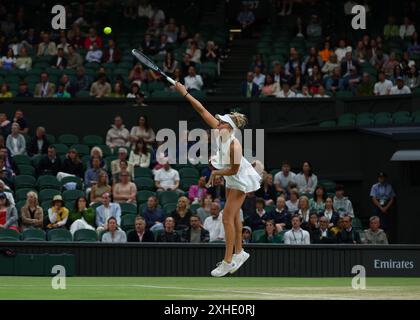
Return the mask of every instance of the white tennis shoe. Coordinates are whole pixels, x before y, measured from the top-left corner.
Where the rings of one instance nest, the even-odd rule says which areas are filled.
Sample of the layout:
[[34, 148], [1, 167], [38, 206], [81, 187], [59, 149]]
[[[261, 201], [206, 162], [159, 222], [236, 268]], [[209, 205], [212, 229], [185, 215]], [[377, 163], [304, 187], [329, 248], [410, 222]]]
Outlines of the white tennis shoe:
[[223, 260], [222, 262], [217, 263], [217, 267], [213, 270], [211, 271], [211, 275], [214, 277], [222, 277], [229, 273], [231, 273], [231, 270], [236, 267], [235, 262], [234, 262], [228, 263]]
[[238, 270], [247, 260], [250, 256], [251, 255], [243, 250], [238, 254], [234, 254], [232, 260], [235, 264], [235, 267], [229, 272], [232, 274]]

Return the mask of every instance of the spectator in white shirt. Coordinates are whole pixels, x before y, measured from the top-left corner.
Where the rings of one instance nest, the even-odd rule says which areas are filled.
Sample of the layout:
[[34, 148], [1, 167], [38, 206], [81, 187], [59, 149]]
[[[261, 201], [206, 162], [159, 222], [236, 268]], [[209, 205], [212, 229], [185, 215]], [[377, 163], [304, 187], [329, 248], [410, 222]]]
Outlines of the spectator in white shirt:
[[277, 192], [285, 194], [287, 193], [288, 187], [290, 182], [295, 182], [295, 178], [296, 174], [290, 171], [291, 167], [288, 161], [283, 161], [281, 171], [277, 173], [274, 177], [274, 183], [276, 187]]
[[218, 202], [214, 202], [211, 204], [210, 215], [210, 216], [205, 219], [203, 227], [209, 232], [210, 237], [210, 241], [222, 240], [223, 241], [225, 237], [225, 235], [223, 223], [223, 216], [220, 212], [220, 206]]
[[404, 17], [404, 24], [400, 26], [400, 36], [403, 40], [406, 39], [411, 38], [412, 36], [416, 31], [415, 27], [412, 23], [408, 17]]
[[314, 95], [314, 98], [330, 98], [330, 96], [326, 94], [324, 86], [320, 85], [318, 89], [318, 93]]
[[195, 90], [196, 90], [200, 91], [203, 85], [203, 81], [201, 76], [196, 74], [196, 72], [195, 67], [191, 66], [188, 69], [188, 76], [184, 78], [184, 80], [185, 86], [188, 91]]
[[396, 85], [391, 88], [390, 93], [392, 95], [398, 95], [411, 94], [411, 91], [409, 87], [404, 84], [404, 80], [402, 77], [398, 77], [396, 80]]
[[295, 98], [296, 96], [295, 91], [294, 93], [291, 89], [290, 91], [290, 86], [288, 82], [284, 82], [282, 86], [282, 90], [279, 91], [276, 95], [277, 98]]
[[303, 85], [302, 88], [301, 92], [300, 92], [296, 94], [296, 98], [312, 98], [312, 96], [309, 90], [309, 87], [307, 85]]
[[339, 41], [339, 46], [334, 52], [337, 57], [337, 62], [340, 63], [341, 63], [342, 59], [346, 56], [347, 52], [352, 52], [352, 50], [351, 46], [346, 47], [346, 43], [343, 39]]
[[261, 69], [259, 66], [255, 66], [254, 69], [254, 77], [253, 82], [258, 86], [259, 90], [261, 90], [265, 82], [265, 75], [261, 73]]
[[302, 172], [296, 175], [295, 180], [299, 192], [302, 193], [306, 193], [313, 194], [316, 187], [318, 182], [317, 180], [317, 176], [313, 173], [312, 172], [312, 165], [307, 161], [305, 161], [302, 166]]
[[392, 81], [386, 79], [385, 74], [382, 70], [378, 75], [378, 77], [379, 81], [375, 84], [374, 89], [374, 93], [376, 96], [389, 95], [392, 87], [393, 85]]
[[335, 194], [335, 195], [333, 199], [333, 204], [334, 210], [338, 212], [339, 213], [341, 217], [345, 215], [352, 216], [350, 217], [354, 218], [354, 212], [351, 201], [346, 197], [344, 195], [344, 186], [342, 185], [336, 185]]
[[310, 235], [308, 231], [304, 230], [300, 227], [301, 225], [301, 219], [299, 215], [294, 215], [292, 218], [292, 229], [286, 232], [284, 236], [284, 243], [286, 244], [305, 245], [309, 245], [310, 243]]
[[162, 166], [164, 167], [160, 169], [156, 172], [154, 180], [155, 180], [155, 185], [157, 189], [157, 192], [166, 191], [174, 191], [181, 195], [185, 192], [179, 189], [179, 185], [180, 179], [179, 174], [177, 170], [171, 168], [171, 167], [168, 161]]
[[289, 213], [294, 214], [298, 212], [299, 210], [299, 193], [297, 189], [295, 188], [294, 188], [290, 190], [290, 199], [286, 201], [286, 205]]
[[94, 62], [101, 63], [102, 55], [103, 55], [102, 50], [99, 49], [97, 44], [96, 42], [92, 42], [92, 44], [87, 53], [85, 58], [86, 62]]

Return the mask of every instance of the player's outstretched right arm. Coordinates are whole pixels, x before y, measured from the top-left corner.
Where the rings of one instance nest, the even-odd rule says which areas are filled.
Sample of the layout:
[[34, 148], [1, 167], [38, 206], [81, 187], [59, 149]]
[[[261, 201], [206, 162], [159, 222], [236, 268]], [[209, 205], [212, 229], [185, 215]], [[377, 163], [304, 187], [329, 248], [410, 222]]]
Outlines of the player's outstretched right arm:
[[200, 115], [207, 124], [213, 129], [217, 127], [219, 122], [200, 102], [191, 95], [188, 92], [185, 87], [185, 86], [178, 82], [177, 82], [175, 86], [176, 90], [184, 97], [190, 102], [193, 107]]

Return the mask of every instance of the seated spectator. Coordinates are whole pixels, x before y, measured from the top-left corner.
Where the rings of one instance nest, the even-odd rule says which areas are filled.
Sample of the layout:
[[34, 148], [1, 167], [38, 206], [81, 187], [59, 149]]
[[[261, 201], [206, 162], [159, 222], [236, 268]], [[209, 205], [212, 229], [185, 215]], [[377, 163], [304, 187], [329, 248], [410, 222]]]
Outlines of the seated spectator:
[[64, 49], [60, 48], [57, 51], [57, 55], [56, 55], [51, 59], [50, 66], [53, 68], [62, 69], [66, 68], [67, 64], [67, 60], [64, 55]]
[[76, 72], [76, 77], [70, 82], [70, 86], [69, 90], [72, 95], [74, 96], [80, 91], [88, 91], [90, 87], [91, 81], [90, 77], [89, 76], [85, 74], [85, 70], [84, 67], [77, 67]]
[[294, 215], [291, 220], [292, 224], [292, 229], [288, 231], [284, 234], [284, 244], [306, 245], [310, 244], [310, 235], [308, 231], [302, 229], [301, 226], [301, 217], [298, 215]]
[[[134, 81], [131, 85], [129, 94], [128, 92], [126, 96], [128, 98], [135, 99], [136, 101], [136, 103], [142, 103], [144, 100], [144, 92], [141, 91], [139, 85], [135, 82]], [[146, 106], [143, 102], [142, 106]]]
[[[123, 161], [127, 162], [127, 149], [126, 149], [122, 147], [118, 149], [118, 158], [112, 161], [111, 164], [111, 171], [113, 178], [116, 178], [113, 180], [117, 180], [118, 178], [117, 176], [120, 174], [121, 170], [121, 164]], [[129, 175], [132, 179], [134, 176], [134, 169], [132, 164], [130, 163], [128, 166], [127, 170], [129, 173]]]
[[179, 189], [179, 185], [180, 179], [178, 171], [174, 169], [170, 166], [169, 162], [166, 162], [163, 167], [163, 168], [157, 171], [154, 178], [157, 191], [157, 192], [166, 191], [174, 191], [181, 195], [183, 194], [183, 191]]
[[380, 48], [378, 48], [376, 54], [377, 55], [372, 56], [370, 62], [378, 72], [383, 71], [383, 67], [385, 64], [389, 59], [388, 55], [384, 53], [382, 49]]
[[70, 148], [64, 159], [62, 164], [61, 171], [67, 174], [76, 176], [82, 179], [83, 179], [84, 175], [83, 164], [76, 149], [72, 148]]
[[150, 165], [151, 154], [146, 144], [142, 139], [139, 139], [136, 143], [134, 148], [130, 153], [129, 159], [128, 161], [131, 166], [136, 167], [148, 168]]
[[262, 72], [261, 68], [258, 66], [254, 66], [254, 73], [253, 82], [257, 85], [259, 90], [261, 90], [265, 82], [265, 79], [266, 77]]
[[294, 188], [290, 190], [290, 199], [286, 201], [286, 205], [288, 209], [288, 210], [292, 215], [295, 214], [299, 211], [299, 193], [297, 189], [295, 188]]
[[247, 75], [247, 80], [241, 83], [241, 95], [244, 97], [249, 98], [254, 97], [258, 97], [260, 93], [258, 85], [255, 84], [253, 80], [254, 80], [254, 75], [252, 72], [248, 72]]
[[18, 123], [14, 122], [11, 127], [11, 132], [8, 136], [6, 140], [6, 147], [10, 150], [10, 154], [13, 158], [16, 155], [25, 155], [27, 154], [26, 149], [26, 143], [25, 139], [23, 135], [19, 133], [20, 129], [20, 127]]
[[262, 198], [265, 202], [265, 205], [269, 205], [273, 204], [276, 199], [276, 189], [273, 183], [273, 178], [271, 174], [267, 174], [265, 171], [263, 174], [263, 178], [261, 186], [255, 193], [255, 194], [258, 198]]
[[31, 191], [27, 193], [26, 204], [22, 207], [20, 213], [22, 220], [21, 226], [23, 231], [29, 228], [38, 228], [43, 229], [43, 224], [44, 216], [43, 209], [39, 206], [37, 192]]
[[312, 166], [309, 161], [304, 161], [302, 167], [302, 172], [296, 175], [295, 179], [296, 185], [297, 183], [298, 192], [303, 193], [309, 193], [309, 194], [314, 192], [318, 182], [317, 176], [312, 172]]
[[249, 217], [250, 221], [249, 223], [251, 228], [255, 231], [256, 230], [262, 229], [264, 228], [267, 216], [266, 215], [266, 211], [264, 210], [265, 206], [265, 202], [262, 198], [257, 198], [256, 201], [256, 209]]
[[[331, 61], [331, 56], [335, 54], [334, 53], [331, 49], [331, 45], [330, 41], [325, 41], [324, 44], [324, 46], [322, 50], [318, 52], [319, 56], [324, 64], [329, 63], [327, 62]], [[322, 71], [324, 73], [328, 73], [323, 71]], [[335, 57], [336, 59], [336, 56]]]
[[159, 40], [159, 41], [156, 46], [156, 50], [158, 55], [164, 56], [173, 49], [172, 48], [172, 47], [168, 40], [168, 38], [165, 34], [161, 34]]
[[202, 54], [200, 49], [195, 41], [191, 41], [191, 43], [189, 47], [186, 51], [186, 55], [187, 53], [191, 58], [190, 60], [195, 63], [197, 64], [201, 64], [201, 56]]
[[93, 160], [95, 157], [99, 158], [100, 162], [100, 168], [106, 169], [106, 165], [104, 160], [103, 159], [103, 153], [101, 148], [97, 146], [96, 146], [92, 148], [90, 152], [90, 158], [88, 163], [86, 164], [87, 168], [92, 168], [92, 164]]
[[1, 193], [0, 194], [0, 230], [3, 229], [12, 229], [19, 232], [18, 223], [18, 215], [17, 211], [15, 207], [10, 205], [10, 203], [5, 193], [3, 192]]
[[94, 156], [91, 161], [91, 168], [88, 168], [85, 173], [84, 180], [85, 186], [90, 189], [93, 185], [99, 181], [99, 174], [103, 171], [101, 167], [101, 158], [97, 156]]
[[54, 146], [50, 145], [47, 150], [47, 155], [43, 157], [40, 161], [38, 165], [37, 171], [38, 175], [52, 175], [56, 176], [57, 174], [61, 169], [61, 160], [57, 155], [56, 150]]
[[332, 75], [326, 78], [325, 82], [326, 86], [326, 89], [331, 92], [335, 93], [338, 91], [340, 91], [344, 90], [345, 81], [341, 77], [341, 71], [340, 67], [336, 67], [334, 70]]
[[253, 67], [258, 66], [264, 73], [265, 69], [265, 64], [263, 56], [261, 53], [257, 53], [254, 60], [253, 65]]
[[118, 227], [117, 220], [115, 217], [112, 216], [107, 219], [107, 228], [105, 232], [102, 236], [102, 240], [100, 240], [104, 243], [126, 243], [127, 241], [126, 233]]
[[359, 232], [352, 227], [352, 218], [349, 216], [344, 216], [343, 219], [343, 229], [337, 235], [337, 241], [338, 243], [351, 244], [360, 244], [361, 242]]
[[206, 62], [218, 62], [219, 60], [219, 50], [215, 43], [212, 41], [207, 41], [206, 47], [204, 51], [204, 56], [203, 60]]
[[[290, 86], [292, 91], [296, 92], [297, 91], [301, 91], [303, 86], [307, 83], [306, 76], [302, 74], [301, 68], [298, 66], [297, 65], [294, 69], [294, 72], [288, 82]], [[283, 83], [285, 82], [284, 80]]]
[[12, 92], [10, 91], [9, 86], [7, 83], [3, 83], [0, 88], [0, 98], [12, 98], [13, 96]]
[[396, 20], [394, 16], [389, 16], [388, 18], [388, 22], [384, 27], [383, 34], [386, 40], [393, 38], [396, 38], [400, 36], [400, 29], [396, 23]]
[[92, 83], [90, 90], [90, 96], [98, 98], [101, 98], [109, 95], [112, 91], [111, 86], [106, 80], [106, 75], [102, 73], [102, 74], [99, 75], [98, 80]]
[[411, 40], [409, 44], [408, 45], [407, 51], [408, 51], [411, 58], [415, 55], [416, 55], [420, 54], [420, 44], [418, 34], [417, 32], [414, 32], [411, 38]]
[[104, 231], [108, 230], [108, 226], [107, 222], [110, 217], [114, 217], [116, 219], [116, 223], [119, 225], [121, 221], [121, 208], [119, 204], [111, 202], [111, 195], [108, 193], [103, 193], [101, 201], [103, 204], [96, 208], [96, 212], [95, 219], [97, 229], [96, 230], [99, 235]]
[[346, 53], [345, 58], [342, 60], [341, 65], [341, 73], [342, 77], [346, 77], [350, 75], [352, 70], [355, 69], [357, 70], [359, 66], [359, 63], [354, 59], [351, 51], [350, 51]]
[[118, 64], [121, 60], [121, 52], [119, 48], [117, 47], [116, 46], [115, 42], [113, 39], [109, 39], [108, 42], [108, 47], [104, 50], [103, 57], [103, 63], [116, 63]]
[[140, 45], [140, 48], [143, 53], [149, 56], [151, 56], [155, 55], [156, 51], [156, 44], [151, 35], [147, 33], [146, 33]]
[[344, 186], [342, 185], [336, 185], [335, 194], [334, 198], [333, 199], [333, 204], [334, 210], [338, 212], [340, 216], [348, 215], [349, 216], [354, 217], [353, 207], [351, 202], [348, 198], [344, 196]]
[[125, 98], [126, 96], [126, 95], [123, 88], [121, 83], [117, 82], [118, 83], [115, 83], [112, 91], [108, 96], [108, 97], [113, 98]]
[[62, 75], [59, 80], [58, 85], [58, 86], [62, 86], [64, 87], [64, 91], [69, 93], [70, 95], [69, 89], [71, 92], [71, 86], [70, 77], [66, 74], [62, 74]]
[[320, 185], [318, 185], [315, 189], [314, 194], [313, 192], [313, 197], [310, 201], [310, 209], [311, 211], [315, 211], [317, 214], [321, 214], [325, 209], [325, 201], [327, 196], [326, 191], [324, 187]]
[[213, 180], [213, 184], [209, 189], [208, 187], [208, 191], [211, 195], [213, 200], [225, 201], [225, 196], [226, 194], [225, 189], [224, 180], [222, 176], [218, 176]]
[[192, 215], [190, 218], [190, 226], [186, 229], [183, 232], [183, 233], [182, 237], [185, 242], [194, 243], [205, 243], [209, 242], [210, 238], [209, 232], [205, 229], [202, 227], [200, 219], [197, 215]]
[[198, 183], [197, 185], [191, 185], [188, 192], [188, 197], [192, 204], [193, 203], [201, 203], [202, 201], [206, 196], [208, 192], [206, 186], [206, 179], [204, 176], [199, 178]]
[[307, 26], [306, 33], [309, 38], [318, 38], [322, 36], [322, 27], [320, 23], [319, 22], [318, 17], [317, 15], [313, 15], [312, 14], [310, 23]]
[[88, 63], [95, 62], [99, 64], [101, 62], [103, 54], [102, 50], [98, 47], [98, 45], [94, 42], [89, 48], [89, 49], [86, 55], [85, 60]]
[[350, 46], [346, 46], [346, 44], [345, 40], [341, 39], [340, 41], [339, 39], [339, 44], [334, 53], [337, 57], [338, 64], [339, 62], [340, 64], [346, 55], [347, 53], [352, 51], [352, 48]]
[[333, 198], [329, 196], [327, 196], [325, 202], [325, 210], [324, 210], [318, 214], [321, 216], [324, 216], [328, 218], [329, 222], [329, 226], [328, 227], [330, 228], [336, 225], [340, 216], [338, 212], [335, 211], [333, 204]]
[[361, 83], [357, 86], [356, 92], [356, 96], [373, 96], [373, 94], [374, 84], [371, 82], [369, 74], [365, 72], [363, 74]]
[[312, 71], [311, 75], [308, 78], [307, 83], [310, 92], [315, 95], [318, 94], [319, 89], [323, 82], [322, 77], [322, 73], [321, 75], [320, 69], [318, 65], [314, 65], [312, 69], [307, 69]]
[[108, 131], [106, 137], [106, 143], [110, 148], [121, 147], [129, 147], [130, 144], [129, 139], [129, 133], [128, 129], [126, 129], [121, 116], [117, 115], [114, 119], [114, 123]]
[[21, 83], [20, 81], [18, 92], [16, 95], [17, 98], [29, 98], [33, 97], [33, 93], [29, 91], [29, 88], [27, 83], [23, 81]]
[[319, 219], [319, 228], [315, 230], [311, 233], [311, 243], [314, 244], [332, 244], [336, 242], [336, 238], [334, 233], [329, 229], [329, 221], [327, 217], [323, 216], [322, 215]]
[[248, 226], [244, 226], [242, 230], [242, 243], [244, 244], [248, 244], [252, 242], [252, 229]]
[[415, 64], [416, 63], [411, 63], [411, 64], [407, 73], [404, 78], [404, 81], [410, 89], [411, 90], [412, 90], [420, 86], [420, 82], [419, 73]]
[[135, 230], [130, 231], [127, 235], [127, 242], [155, 242], [155, 238], [153, 233], [150, 230], [146, 229], [146, 222], [144, 218], [139, 216], [137, 216], [135, 220]]
[[203, 225], [204, 229], [208, 231], [210, 236], [210, 242], [220, 240], [224, 241], [225, 235], [223, 223], [223, 214], [219, 212], [221, 211], [220, 206], [218, 202], [213, 202], [211, 206], [211, 216], [207, 217], [205, 220]]
[[16, 60], [16, 68], [22, 70], [28, 71], [31, 70], [32, 66], [32, 59], [28, 54], [26, 47], [22, 47], [19, 52], [19, 55], [17, 59]]
[[170, 43], [175, 43], [177, 42], [178, 32], [179, 30], [177, 26], [174, 18], [170, 18], [168, 22], [169, 23], [165, 25], [163, 29], [163, 33], [167, 36], [169, 44]]
[[71, 211], [69, 215], [70, 229], [69, 229], [73, 236], [77, 230], [83, 229], [95, 230], [94, 225], [95, 227], [95, 212], [93, 208], [88, 208], [87, 199], [83, 196], [76, 199], [73, 211]]
[[55, 98], [71, 98], [71, 94], [70, 93], [66, 91], [65, 86], [61, 84], [59, 84], [57, 90], [57, 92], [52, 96]]
[[378, 74], [378, 80], [379, 80], [374, 86], [374, 93], [376, 96], [383, 95], [389, 95], [393, 86], [392, 82], [390, 80], [386, 79], [385, 73], [382, 71]]
[[329, 229], [334, 233], [334, 234], [337, 238], [338, 233], [340, 233], [343, 229], [343, 224], [344, 226], [343, 221], [344, 221], [343, 217], [340, 217], [338, 220], [337, 225]]
[[276, 189], [276, 191], [285, 195], [287, 195], [287, 190], [290, 182], [295, 182], [295, 178], [296, 174], [290, 171], [290, 163], [287, 161], [283, 161], [281, 171], [278, 172], [274, 177], [274, 182]]
[[167, 217], [164, 222], [164, 227], [163, 232], [160, 233], [157, 238], [157, 242], [180, 242], [183, 240], [178, 232], [174, 230], [175, 224], [175, 220], [171, 217]]
[[326, 94], [325, 89], [323, 85], [320, 85], [318, 88], [318, 93], [313, 96], [315, 98], [330, 98], [330, 96]]
[[199, 91], [202, 89], [203, 85], [203, 81], [201, 76], [196, 74], [196, 71], [194, 67], [192, 66], [191, 65], [188, 69], [188, 77], [187, 75], [184, 79], [184, 81], [186, 89], [190, 92], [193, 90], [197, 90]]
[[103, 43], [101, 38], [98, 36], [96, 30], [93, 28], [91, 28], [90, 27], [88, 36], [85, 38], [84, 45], [85, 49], [88, 50], [91, 46], [95, 44], [98, 47], [96, 48], [101, 48], [103, 47]]
[[380, 218], [377, 216], [372, 216], [369, 220], [369, 229], [364, 230], [364, 238], [363, 243], [368, 244], [388, 244], [388, 239], [386, 234], [384, 230], [380, 229]]
[[178, 61], [174, 59], [172, 52], [167, 52], [165, 56], [164, 62], [163, 65], [163, 70], [165, 73], [166, 74], [171, 77], [174, 75], [175, 71], [178, 67]]
[[243, 36], [246, 38], [252, 35], [252, 31], [255, 21], [255, 17], [254, 13], [250, 10], [248, 5], [244, 4], [242, 10], [238, 15], [237, 20], [241, 27]]
[[361, 41], [360, 40], [357, 44], [356, 48], [354, 51], [354, 56], [356, 60], [359, 64], [363, 64], [367, 59], [367, 50], [363, 42]]
[[266, 221], [264, 230], [265, 230], [264, 234], [258, 239], [257, 238], [256, 242], [261, 243], [278, 243], [279, 241], [276, 237], [278, 233], [277, 229], [273, 220], [269, 220], [267, 221]]
[[63, 200], [61, 196], [62, 195], [57, 195], [53, 197], [52, 203], [52, 207], [48, 209], [48, 222], [46, 226], [47, 230], [49, 230], [59, 228], [65, 228], [69, 214], [69, 210], [66, 208]]
[[[16, 203], [15, 202], [14, 196], [12, 192], [12, 189], [8, 186], [5, 183], [0, 176], [0, 193], [3, 192], [5, 193], [7, 199], [9, 200], [10, 206], [15, 206]], [[0, 158], [3, 163], [0, 163], [0, 165], [3, 165], [3, 171], [4, 169], [4, 160]], [[18, 214], [20, 214], [19, 211]]]
[[301, 73], [304, 74], [306, 73], [306, 65], [302, 62], [296, 49], [297, 48], [292, 47], [291, 49], [290, 47], [289, 60], [286, 62], [285, 67], [285, 75], [288, 77], [292, 76], [295, 72], [295, 68], [297, 67], [301, 68]]
[[48, 73], [44, 72], [42, 72], [40, 76], [40, 81], [35, 87], [34, 97], [52, 97], [55, 92], [56, 88], [54, 83], [48, 81]]
[[267, 213], [267, 220], [273, 220], [277, 229], [278, 232], [281, 232], [283, 230], [290, 229], [291, 227], [291, 215], [288, 211], [288, 210], [284, 196], [278, 196], [276, 204], [276, 208], [272, 211]]
[[301, 221], [303, 226], [305, 226], [309, 223], [310, 219], [311, 210], [310, 209], [309, 199], [308, 197], [303, 195], [299, 197], [299, 204], [298, 202], [299, 211], [296, 213], [302, 218]]
[[67, 42], [67, 38], [65, 34], [64, 32], [60, 37], [59, 44], [57, 46], [57, 52], [59, 49], [63, 49], [65, 55], [68, 55], [69, 50], [68, 52], [69, 43]]
[[158, 202], [156, 196], [152, 196], [148, 198], [147, 203], [147, 207], [143, 210], [141, 214], [144, 218], [146, 222], [146, 227], [152, 231], [158, 230], [162, 230], [164, 227], [163, 228], [163, 224], [165, 217], [165, 215], [162, 209], [158, 207]]
[[106, 171], [99, 169], [98, 177], [97, 180], [95, 180], [91, 182], [90, 198], [90, 203], [97, 203], [101, 201], [104, 194], [110, 194], [111, 192], [111, 187], [108, 183], [108, 176], [106, 172]]
[[113, 188], [113, 198], [115, 202], [120, 203], [131, 203], [137, 205], [136, 199], [137, 189], [136, 185], [132, 182], [130, 182], [130, 176], [128, 172], [121, 172], [119, 175], [120, 178], [120, 182], [116, 183]]
[[337, 67], [340, 72], [339, 75], [339, 79], [341, 76], [341, 71], [340, 66], [337, 59], [337, 55], [336, 54], [332, 54], [329, 58], [329, 59], [323, 66], [321, 70], [321, 71], [324, 75], [324, 79], [326, 77], [332, 77]]
[[139, 118], [137, 126], [133, 126], [130, 132], [130, 139], [134, 145], [139, 139], [141, 139], [148, 144], [152, 144], [155, 143], [155, 135], [154, 131], [150, 125], [148, 119], [145, 115], [141, 115]]
[[67, 68], [70, 69], [76, 69], [82, 67], [83, 63], [83, 59], [79, 53], [75, 50], [74, 46], [70, 45], [68, 46], [67, 63]]
[[273, 79], [271, 75], [269, 73], [266, 77], [265, 83], [263, 87], [262, 86], [261, 94], [262, 96], [271, 97], [276, 96], [276, 95], [280, 90], [280, 88], [279, 83], [273, 81]]
[[190, 222], [190, 218], [192, 215], [192, 213], [189, 208], [190, 204], [188, 198], [184, 196], [183, 196], [178, 199], [178, 200], [176, 209], [171, 213], [171, 217], [174, 219], [175, 223], [175, 227], [177, 230], [180, 229], [184, 229], [188, 227]]
[[416, 29], [414, 25], [411, 21], [409, 17], [404, 17], [404, 22], [400, 27], [399, 34], [402, 40], [405, 40], [411, 38], [412, 36], [416, 31]]
[[7, 51], [6, 55], [1, 58], [0, 63], [0, 67], [5, 70], [14, 70], [12, 69], [16, 68], [16, 60], [15, 55], [12, 48], [9, 48]]
[[211, 206], [211, 205], [213, 201], [211, 195], [212, 194], [206, 194], [204, 198], [202, 198], [200, 202], [201, 205], [202, 206], [197, 209], [196, 214], [199, 218], [201, 222], [204, 222], [206, 218], [210, 216]]
[[400, 77], [399, 76], [396, 80], [396, 85], [392, 87], [390, 91], [390, 95], [400, 95], [411, 94], [411, 91], [409, 87], [405, 85], [404, 80], [404, 78]]
[[294, 98], [296, 97], [296, 93], [291, 90], [290, 87], [289, 83], [286, 81], [285, 81], [282, 86], [281, 89], [276, 95], [277, 98]]
[[132, 68], [128, 76], [128, 79], [131, 84], [136, 83], [139, 87], [139, 89], [141, 85], [147, 81], [147, 75], [143, 68], [141, 64], [138, 63]]
[[57, 54], [57, 50], [55, 42], [50, 40], [50, 36], [48, 32], [44, 32], [42, 36], [42, 40], [43, 41], [38, 44], [37, 56], [49, 56], [47, 55], [53, 56]]

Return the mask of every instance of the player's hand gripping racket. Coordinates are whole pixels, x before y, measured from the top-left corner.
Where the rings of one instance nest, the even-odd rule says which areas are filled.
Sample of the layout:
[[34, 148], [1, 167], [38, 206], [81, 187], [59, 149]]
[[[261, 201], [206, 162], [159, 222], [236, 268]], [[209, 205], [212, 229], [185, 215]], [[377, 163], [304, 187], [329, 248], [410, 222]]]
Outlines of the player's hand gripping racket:
[[175, 81], [164, 73], [153, 61], [137, 49], [133, 49], [132, 52], [133, 55], [143, 64], [156, 72], [160, 73], [163, 77], [165, 77], [167, 81], [174, 85], [176, 84], [176, 81]]

